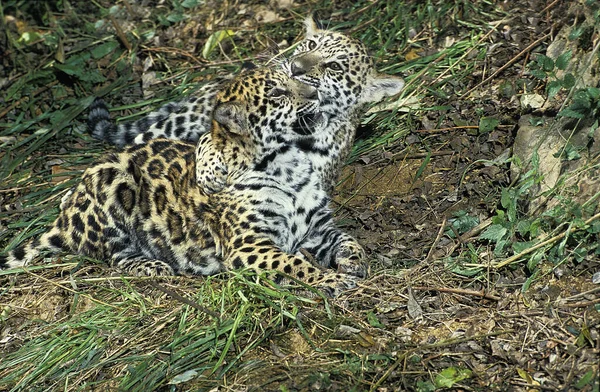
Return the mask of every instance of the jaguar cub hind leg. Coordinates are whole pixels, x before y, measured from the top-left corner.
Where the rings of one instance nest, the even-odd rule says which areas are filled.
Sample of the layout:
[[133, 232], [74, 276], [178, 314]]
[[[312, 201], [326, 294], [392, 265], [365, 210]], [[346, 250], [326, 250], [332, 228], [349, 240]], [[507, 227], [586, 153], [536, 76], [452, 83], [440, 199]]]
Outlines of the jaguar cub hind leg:
[[[344, 291], [357, 287], [358, 277], [329, 270], [315, 266], [307, 260], [285, 252], [278, 247], [268, 238], [264, 234], [251, 231], [237, 238], [232, 238], [232, 245], [244, 244], [240, 247], [236, 246], [231, 247], [224, 259], [225, 266], [232, 269], [249, 268], [258, 272], [268, 270], [281, 272], [315, 287], [323, 291], [331, 297], [336, 297]], [[288, 278], [282, 277], [276, 280], [280, 283], [288, 283]]]

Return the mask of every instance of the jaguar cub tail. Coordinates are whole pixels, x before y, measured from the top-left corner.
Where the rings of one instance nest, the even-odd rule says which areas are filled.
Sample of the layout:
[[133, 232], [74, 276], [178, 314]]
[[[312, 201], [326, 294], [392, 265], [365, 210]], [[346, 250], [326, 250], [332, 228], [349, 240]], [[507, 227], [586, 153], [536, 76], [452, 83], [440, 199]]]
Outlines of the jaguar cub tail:
[[29, 264], [38, 256], [43, 253], [55, 254], [63, 250], [64, 244], [64, 239], [58, 229], [55, 227], [38, 238], [33, 240], [10, 251], [3, 255], [0, 255], [0, 270], [23, 267]]
[[96, 98], [91, 105], [89, 109], [90, 109], [87, 126], [89, 131], [94, 138], [101, 140], [110, 141], [117, 130], [116, 125], [111, 121], [108, 107], [102, 98]]

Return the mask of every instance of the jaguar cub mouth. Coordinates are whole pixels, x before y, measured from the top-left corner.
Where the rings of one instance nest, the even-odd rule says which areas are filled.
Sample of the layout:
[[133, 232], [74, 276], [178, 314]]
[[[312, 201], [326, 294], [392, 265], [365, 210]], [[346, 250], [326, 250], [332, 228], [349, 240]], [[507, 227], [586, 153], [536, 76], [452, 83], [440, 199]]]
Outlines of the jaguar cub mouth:
[[293, 129], [297, 134], [305, 136], [314, 134], [319, 132], [327, 126], [329, 117], [328, 115], [322, 112], [307, 112], [302, 114], [294, 125]]

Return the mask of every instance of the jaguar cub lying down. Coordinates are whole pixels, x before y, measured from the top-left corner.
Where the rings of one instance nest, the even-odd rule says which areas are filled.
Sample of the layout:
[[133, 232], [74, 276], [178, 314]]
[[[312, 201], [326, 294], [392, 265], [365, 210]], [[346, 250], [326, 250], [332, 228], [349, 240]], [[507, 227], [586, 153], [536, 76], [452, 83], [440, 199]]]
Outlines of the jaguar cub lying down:
[[[157, 138], [145, 145], [137, 145], [110, 156], [85, 172], [81, 182], [63, 202], [62, 211], [48, 232], [39, 238], [0, 257], [0, 268], [24, 266], [42, 251], [56, 252], [64, 250], [106, 260], [128, 273], [146, 275], [191, 274], [213, 274], [224, 269], [245, 267], [280, 271], [321, 288], [333, 296], [356, 285], [356, 278], [365, 276], [364, 252], [354, 239], [338, 230], [333, 223], [326, 194], [312, 174], [311, 162], [303, 154], [303, 148], [310, 144], [310, 134], [327, 125], [327, 117], [314, 111], [318, 108], [315, 90], [292, 79], [282, 72], [263, 68], [237, 76], [217, 96], [212, 131], [199, 141], [198, 149], [207, 162], [216, 156], [227, 166], [227, 184], [222, 192], [210, 196], [196, 184], [196, 167], [194, 145], [183, 142]], [[297, 255], [302, 247], [307, 249], [321, 265], [316, 266]], [[338, 268], [346, 273], [319, 268], [323, 266]]]

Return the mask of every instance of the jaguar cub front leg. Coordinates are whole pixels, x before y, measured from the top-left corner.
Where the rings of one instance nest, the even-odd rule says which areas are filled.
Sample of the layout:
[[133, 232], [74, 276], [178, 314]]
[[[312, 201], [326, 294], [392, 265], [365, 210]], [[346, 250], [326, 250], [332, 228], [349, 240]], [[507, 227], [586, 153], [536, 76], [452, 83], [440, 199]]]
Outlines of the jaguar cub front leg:
[[160, 260], [150, 259], [142, 255], [122, 257], [116, 255], [111, 258], [111, 264], [129, 275], [138, 276], [171, 276], [175, 275], [174, 269], [167, 263]]
[[196, 184], [208, 194], [213, 194], [219, 192], [226, 186], [228, 171], [224, 158], [221, 152], [216, 150], [213, 146], [210, 133], [201, 136], [196, 148]]
[[318, 263], [326, 267], [331, 267], [335, 269], [339, 272], [355, 276], [361, 278], [366, 278], [368, 271], [368, 266], [366, 262], [366, 256], [363, 247], [358, 243], [356, 239], [332, 225], [320, 229], [315, 229], [313, 235], [304, 241], [300, 246], [313, 255]]
[[331, 265], [338, 270], [337, 271], [341, 272], [362, 278], [366, 278], [368, 274], [368, 265], [366, 261], [366, 255], [363, 247], [351, 236], [347, 235], [346, 239], [338, 244], [337, 249], [334, 255], [334, 259]]
[[334, 298], [346, 290], [357, 287], [357, 277], [348, 274], [325, 270], [313, 265], [308, 261], [296, 256], [287, 253], [276, 247], [268, 238], [257, 238], [254, 243], [255, 236], [246, 236], [240, 240], [245, 246], [233, 248], [224, 259], [225, 266], [232, 269], [249, 268], [259, 271], [272, 270], [282, 272], [304, 282], [320, 289], [330, 296]]

